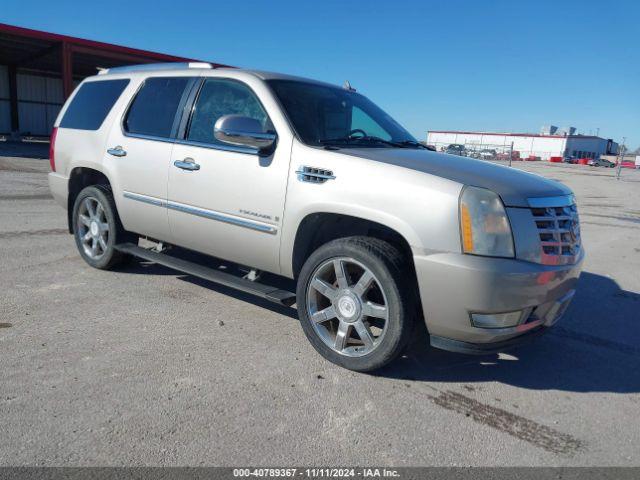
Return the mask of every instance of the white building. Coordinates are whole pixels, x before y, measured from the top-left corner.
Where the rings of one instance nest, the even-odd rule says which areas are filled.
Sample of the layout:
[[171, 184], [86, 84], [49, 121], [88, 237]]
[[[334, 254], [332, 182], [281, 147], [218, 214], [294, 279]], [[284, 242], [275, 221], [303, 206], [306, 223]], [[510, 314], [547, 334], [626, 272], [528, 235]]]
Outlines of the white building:
[[[597, 158], [603, 154], [617, 154], [618, 144], [612, 140], [594, 136], [567, 134], [498, 133], [463, 131], [428, 131], [427, 136], [427, 144], [435, 146], [439, 150], [445, 149], [452, 144], [462, 144], [469, 150], [493, 149], [500, 153], [508, 151], [513, 141], [513, 152], [519, 152], [519, 158], [538, 157], [542, 160], [548, 160], [550, 156], [560, 157], [571, 156], [577, 158]], [[566, 129], [565, 133], [571, 132], [573, 129]]]

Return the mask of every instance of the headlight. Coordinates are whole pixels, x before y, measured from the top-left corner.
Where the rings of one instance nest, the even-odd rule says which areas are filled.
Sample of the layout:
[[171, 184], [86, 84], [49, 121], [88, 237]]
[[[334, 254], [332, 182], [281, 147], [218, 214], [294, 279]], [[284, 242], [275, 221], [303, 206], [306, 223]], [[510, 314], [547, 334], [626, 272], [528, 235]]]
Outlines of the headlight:
[[482, 188], [467, 186], [463, 191], [460, 200], [460, 223], [462, 244], [464, 253], [489, 256], [506, 257], [514, 257], [514, 247], [513, 238], [509, 222], [502, 201], [496, 193]]

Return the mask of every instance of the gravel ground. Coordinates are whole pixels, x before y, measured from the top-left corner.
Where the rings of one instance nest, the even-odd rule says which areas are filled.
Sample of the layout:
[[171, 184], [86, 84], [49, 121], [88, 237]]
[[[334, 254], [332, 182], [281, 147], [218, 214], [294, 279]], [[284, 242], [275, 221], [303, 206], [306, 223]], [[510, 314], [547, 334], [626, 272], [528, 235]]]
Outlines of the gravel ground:
[[292, 311], [155, 265], [138, 263], [111, 273], [92, 269], [81, 260], [67, 231], [65, 212], [50, 198], [46, 182], [47, 160], [0, 157], [0, 465], [336, 465], [452, 466], [513, 465], [640, 465], [640, 195], [640, 171], [623, 171], [622, 180], [615, 180], [615, 170], [568, 165], [524, 164], [516, 165], [568, 184], [577, 194], [586, 259], [578, 293], [566, 317], [547, 335], [508, 354], [470, 357], [432, 350], [420, 339], [407, 355], [374, 376], [349, 372], [324, 361], [307, 342]]

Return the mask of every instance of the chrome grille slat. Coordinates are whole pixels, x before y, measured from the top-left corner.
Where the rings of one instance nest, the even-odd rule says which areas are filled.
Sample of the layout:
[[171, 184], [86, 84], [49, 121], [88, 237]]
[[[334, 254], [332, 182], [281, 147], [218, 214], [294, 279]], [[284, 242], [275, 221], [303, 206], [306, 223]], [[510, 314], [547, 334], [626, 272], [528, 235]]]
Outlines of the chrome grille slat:
[[552, 229], [538, 228], [538, 232], [541, 234], [546, 233], [552, 234], [559, 233], [570, 233], [570, 230], [568, 229]]
[[568, 215], [564, 215], [562, 216], [546, 217], [542, 217], [534, 216], [537, 222], [538, 221], [551, 221], [549, 222], [558, 221], [569, 220], [573, 219], [573, 217]]
[[532, 207], [531, 210], [537, 231], [538, 231], [541, 250], [541, 263], [546, 264], [559, 264], [574, 263], [580, 252], [581, 244], [578, 213], [575, 203], [570, 205], [556, 206]]

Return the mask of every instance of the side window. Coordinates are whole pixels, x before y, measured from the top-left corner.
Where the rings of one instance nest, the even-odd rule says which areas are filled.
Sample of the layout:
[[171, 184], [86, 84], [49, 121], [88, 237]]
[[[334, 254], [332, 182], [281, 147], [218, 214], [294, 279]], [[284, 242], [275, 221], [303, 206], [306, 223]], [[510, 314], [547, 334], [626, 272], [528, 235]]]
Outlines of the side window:
[[186, 77], [153, 77], [146, 80], [133, 101], [126, 115], [123, 125], [126, 132], [136, 134], [167, 138], [171, 137], [177, 110], [181, 102], [186, 87], [191, 78]]
[[203, 84], [195, 104], [186, 138], [188, 140], [211, 144], [221, 144], [214, 137], [214, 125], [221, 116], [234, 114], [249, 117], [259, 121], [264, 131], [272, 129], [268, 116], [254, 93], [246, 85], [233, 80], [209, 78]]
[[109, 112], [128, 84], [129, 79], [121, 79], [117, 80], [108, 80], [88, 82], [82, 84], [65, 113], [60, 123], [59, 127], [66, 128], [88, 130], [98, 130], [101, 126]]

